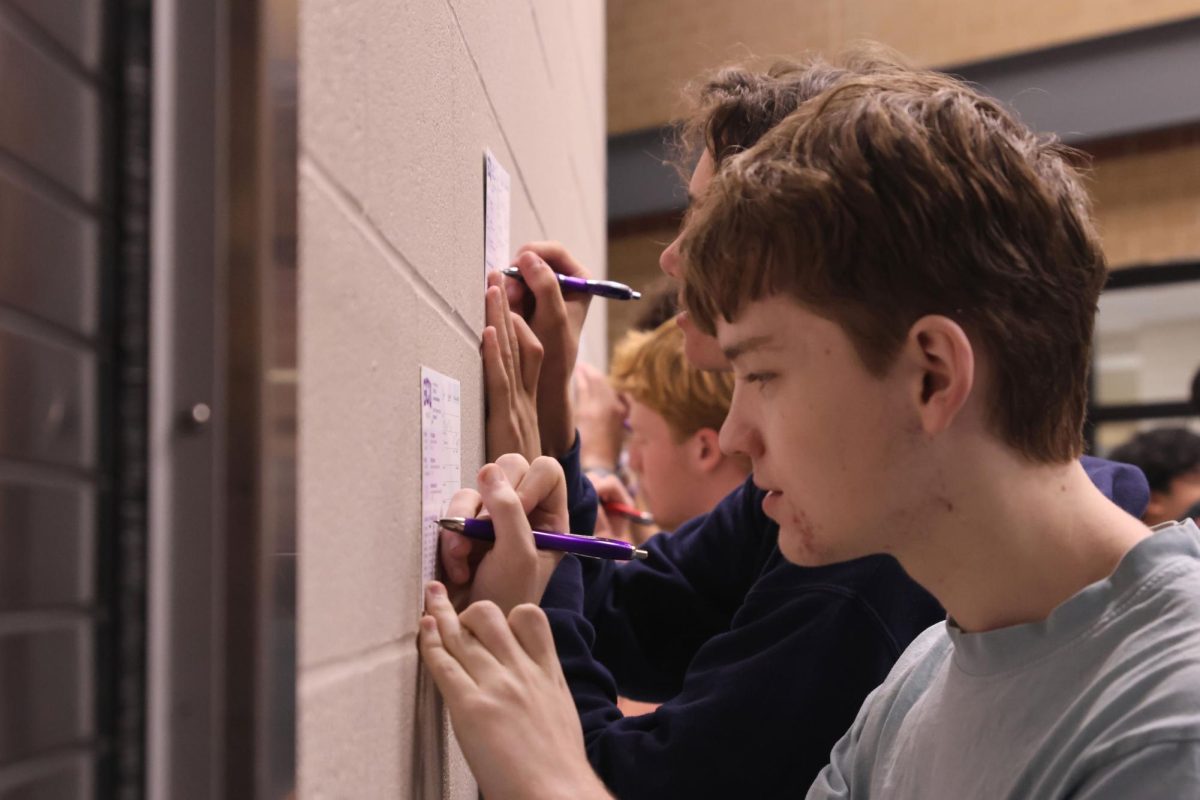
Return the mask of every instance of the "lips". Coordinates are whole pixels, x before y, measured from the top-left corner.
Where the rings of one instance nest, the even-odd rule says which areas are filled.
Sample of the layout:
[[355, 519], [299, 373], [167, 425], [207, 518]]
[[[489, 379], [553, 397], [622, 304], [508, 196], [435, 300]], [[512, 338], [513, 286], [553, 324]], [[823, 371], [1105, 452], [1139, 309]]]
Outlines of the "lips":
[[778, 505], [782, 502], [782, 492], [775, 490], [768, 490], [762, 501], [762, 506], [763, 512], [774, 519], [777, 519], [776, 515], [772, 513], [772, 509], [777, 509]]

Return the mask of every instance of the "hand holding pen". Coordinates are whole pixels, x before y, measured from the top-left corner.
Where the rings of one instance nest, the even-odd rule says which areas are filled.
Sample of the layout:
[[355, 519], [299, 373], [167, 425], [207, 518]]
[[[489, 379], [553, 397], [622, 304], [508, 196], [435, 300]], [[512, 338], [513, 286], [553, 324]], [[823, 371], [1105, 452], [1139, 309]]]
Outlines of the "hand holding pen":
[[536, 549], [532, 528], [544, 531], [568, 531], [567, 496], [562, 468], [556, 460], [542, 456], [530, 463], [518, 454], [507, 454], [479, 470], [477, 481], [478, 490], [465, 488], [454, 494], [444, 516], [468, 519], [489, 516], [495, 534], [491, 546], [444, 527], [439, 532], [440, 558], [452, 600], [460, 608], [475, 601], [491, 600], [506, 613], [517, 604], [539, 602], [551, 575], [561, 559], [562, 553]]
[[[537, 549], [571, 554], [604, 560], [628, 561], [648, 558], [646, 551], [622, 540], [570, 533], [532, 530], [532, 538]], [[438, 520], [439, 526], [479, 541], [495, 542], [495, 529], [491, 519], [454, 517], [445, 517]]]
[[[554, 273], [562, 292], [576, 292], [618, 300], [636, 300], [641, 298], [641, 293], [624, 284], [614, 281], [590, 279], [569, 276], [558, 273]], [[521, 280], [521, 272], [516, 267], [511, 267], [500, 270], [505, 276]]]
[[525, 319], [543, 349], [543, 354], [536, 395], [538, 427], [543, 454], [558, 457], [569, 451], [575, 440], [575, 427], [570, 382], [578, 351], [580, 335], [592, 296], [586, 293], [562, 292], [556, 274], [562, 274], [586, 280], [591, 278], [590, 272], [556, 242], [532, 242], [522, 247], [513, 263], [521, 276], [520, 280], [505, 278], [503, 282], [510, 308]]

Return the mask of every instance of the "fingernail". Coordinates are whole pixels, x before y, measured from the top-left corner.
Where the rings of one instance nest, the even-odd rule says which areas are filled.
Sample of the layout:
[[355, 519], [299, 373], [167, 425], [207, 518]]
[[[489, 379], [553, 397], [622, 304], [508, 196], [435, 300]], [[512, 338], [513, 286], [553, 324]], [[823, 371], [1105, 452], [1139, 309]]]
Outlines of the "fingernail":
[[445, 592], [444, 587], [437, 581], [429, 581], [426, 585], [425, 589], [428, 594], [434, 596], [443, 596]]

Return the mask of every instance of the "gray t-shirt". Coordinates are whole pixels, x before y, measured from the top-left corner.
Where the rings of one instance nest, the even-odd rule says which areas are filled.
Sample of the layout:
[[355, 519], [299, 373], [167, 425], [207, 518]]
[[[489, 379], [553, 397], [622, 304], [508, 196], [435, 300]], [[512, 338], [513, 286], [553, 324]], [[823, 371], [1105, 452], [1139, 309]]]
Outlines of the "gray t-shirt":
[[1191, 522], [1165, 524], [1127, 553], [1111, 576], [1086, 587], [1039, 622], [970, 635], [945, 622], [928, 629], [904, 652], [885, 682], [868, 697], [849, 732], [833, 747], [831, 761], [811, 786], [807, 798], [880, 798], [888, 800], [956, 798], [1172, 798], [1200, 798], [1200, 530]]

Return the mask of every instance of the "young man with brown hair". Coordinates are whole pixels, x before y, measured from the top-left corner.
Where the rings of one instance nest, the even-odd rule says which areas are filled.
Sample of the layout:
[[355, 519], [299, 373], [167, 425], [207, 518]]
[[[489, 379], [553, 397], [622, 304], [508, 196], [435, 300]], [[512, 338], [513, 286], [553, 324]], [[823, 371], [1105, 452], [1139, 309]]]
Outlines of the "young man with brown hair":
[[[721, 438], [724, 448], [751, 456], [758, 484], [770, 490], [763, 509], [780, 523], [780, 548], [796, 563], [816, 565], [887, 551], [943, 604], [950, 617], [916, 640], [865, 706], [809, 793], [815, 797], [1181, 797], [1200, 790], [1200, 542], [1191, 522], [1150, 532], [1096, 490], [1079, 465], [1094, 314], [1106, 269], [1084, 192], [1062, 149], [1028, 132], [998, 105], [945, 76], [917, 71], [852, 79], [798, 110], [716, 176], [684, 235], [685, 300], [702, 329], [714, 331], [738, 378], [738, 392]], [[869, 503], [850, 504], [846, 485], [864, 482], [877, 487]]]
[[[937, 625], [917, 641], [870, 699], [811, 791], [816, 796], [1113, 796], [1149, 775], [1172, 797], [1195, 786], [1197, 659], [1196, 530], [1148, 531], [1095, 488], [1078, 461], [1091, 322], [1104, 268], [1077, 181], [1057, 150], [1035, 139], [991, 102], [945, 77], [894, 67], [837, 81], [744, 153], [696, 169], [708, 182], [673, 253], [682, 253], [687, 303], [699, 328], [713, 330], [738, 379], [732, 408], [721, 434], [724, 448], [751, 457], [763, 511], [777, 523], [778, 548], [789, 560], [846, 580], [837, 568], [893, 556], [946, 606], [955, 622]], [[587, 768], [578, 727], [563, 709], [571, 702], [541, 611], [521, 605], [505, 619], [494, 605], [476, 604], [457, 617], [434, 585], [422, 625], [422, 649], [447, 699], [464, 747], [486, 793], [522, 797], [604, 795]], [[789, 676], [813, 694], [837, 690], [837, 672], [859, 666], [838, 652], [823, 683], [797, 672]], [[758, 761], [739, 755], [722, 764], [726, 773], [746, 779], [788, 757], [786, 749]], [[774, 735], [799, 743], [812, 719], [795, 713]], [[822, 641], [840, 642], [838, 616], [808, 641], [820, 659]], [[520, 501], [491, 486], [483, 505], [499, 511]], [[517, 515], [511, 513], [506, 547], [528, 544]], [[862, 612], [864, 594], [853, 594], [841, 611]], [[653, 756], [637, 766], [642, 777], [656, 778]], [[741, 614], [754, 615], [751, 596], [741, 595]], [[790, 664], [780, 657], [774, 671], [787, 677]], [[871, 613], [896, 610], [868, 601]], [[764, 591], [760, 606], [781, 596]], [[871, 580], [852, 584], [869, 594]]]

